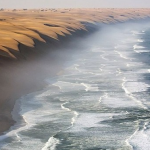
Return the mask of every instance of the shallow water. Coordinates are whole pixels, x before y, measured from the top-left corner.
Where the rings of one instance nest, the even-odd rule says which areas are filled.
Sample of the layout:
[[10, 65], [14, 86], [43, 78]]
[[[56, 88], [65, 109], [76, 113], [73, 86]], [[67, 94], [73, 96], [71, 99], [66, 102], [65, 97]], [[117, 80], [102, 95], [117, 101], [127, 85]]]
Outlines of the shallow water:
[[123, 25], [110, 25], [101, 28], [101, 30], [85, 40], [80, 42], [81, 45], [86, 45], [86, 48], [82, 48], [79, 52], [73, 55], [73, 59], [69, 66], [63, 70], [63, 71], [60, 75], [46, 80], [50, 85], [42, 91], [30, 94], [19, 99], [20, 105], [20, 115], [23, 116], [25, 122], [19, 122], [5, 135], [1, 137], [1, 150], [30, 150], [79, 150], [77, 149], [86, 150], [150, 150], [150, 84], [150, 44], [150, 28], [145, 25], [138, 24]]

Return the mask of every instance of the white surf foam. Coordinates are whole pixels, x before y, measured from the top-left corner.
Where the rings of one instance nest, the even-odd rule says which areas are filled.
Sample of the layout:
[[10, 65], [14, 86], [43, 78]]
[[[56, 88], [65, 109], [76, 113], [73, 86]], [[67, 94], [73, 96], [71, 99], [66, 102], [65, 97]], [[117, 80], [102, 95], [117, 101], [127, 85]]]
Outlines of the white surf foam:
[[146, 134], [145, 130], [147, 130], [147, 126], [149, 122], [150, 121], [146, 122], [145, 122], [142, 129], [137, 128], [137, 129], [134, 133], [134, 134], [129, 137], [130, 138], [126, 140], [127, 144], [128, 144], [133, 148], [131, 149], [142, 150], [149, 150], [150, 148], [150, 139], [149, 135]]
[[131, 93], [140, 92], [147, 91], [150, 86], [150, 85], [146, 84], [142, 82], [126, 82], [126, 86], [129, 92]]
[[149, 72], [148, 69], [140, 69], [135, 72], [138, 74], [143, 74]]
[[137, 45], [134, 45], [133, 48], [136, 53], [149, 52], [150, 52], [149, 50], [145, 50], [145, 47]]
[[145, 47], [137, 45], [134, 45], [133, 48], [136, 49], [141, 49], [145, 48]]
[[81, 72], [81, 70], [77, 67], [81, 66], [77, 64], [74, 65], [75, 70], [78, 70], [76, 71]]
[[[132, 62], [126, 64], [127, 67], [134, 67], [134, 68], [138, 67], [139, 68], [140, 67], [141, 68], [145, 67], [145, 64], [141, 62], [136, 62], [132, 61]], [[147, 72], [147, 71], [146, 70], [146, 72]]]
[[71, 111], [72, 110], [64, 106], [65, 105], [69, 102], [64, 102], [66, 103], [61, 104], [61, 108], [67, 111]]
[[105, 64], [101, 64], [101, 67], [98, 69], [101, 71], [103, 71], [103, 69], [106, 65]]
[[147, 53], [150, 52], [150, 50], [136, 50], [137, 53], [145, 53], [143, 52]]
[[[76, 89], [76, 91], [83, 90], [83, 85], [82, 87], [80, 83], [74, 83], [62, 81], [58, 81], [52, 85], [59, 87], [61, 91], [66, 92], [64, 91], [69, 91], [67, 92], [71, 91], [75, 91]], [[71, 87], [71, 88], [70, 89], [70, 87]]]
[[[147, 107], [139, 100], [134, 97], [131, 92], [133, 91], [130, 92], [126, 86], [125, 86], [127, 81], [125, 77], [123, 78], [122, 89], [124, 90], [128, 97], [129, 97], [134, 101], [141, 107], [144, 109], [147, 109]], [[135, 87], [134, 86], [134, 88], [135, 88]], [[138, 89], [138, 91], [139, 91], [139, 90]]]
[[[31, 116], [27, 114], [30, 113], [32, 111], [29, 109], [31, 108], [27, 108], [28, 110], [26, 111], [30, 111], [30, 112], [26, 113], [27, 112], [23, 110], [25, 109], [22, 107], [21, 106], [22, 110], [19, 113], [19, 115], [23, 117], [24, 120], [25, 121], [20, 124], [19, 124], [19, 128], [18, 125], [18, 124], [16, 124], [10, 128], [10, 130], [4, 135], [0, 136], [0, 141], [2, 141], [7, 138], [10, 137], [16, 142], [21, 142], [23, 137], [20, 133], [22, 131], [28, 130], [29, 129], [35, 125], [36, 124], [35, 122], [36, 118], [35, 120], [36, 116], [35, 118], [32, 118], [32, 114]], [[17, 101], [13, 110], [12, 115], [15, 120], [15, 121], [19, 121], [15, 119], [16, 117], [15, 113], [13, 112], [16, 111], [16, 104], [17, 106], [19, 101], [19, 104], [22, 100], [24, 102], [25, 100], [24, 99], [25, 97], [20, 98], [22, 99], [17, 100]], [[14, 148], [9, 147], [9, 144], [13, 144], [12, 143], [9, 143], [3, 147], [5, 148], [6, 146], [6, 150], [8, 145], [8, 149], [9, 148], [12, 149]], [[40, 145], [41, 143], [39, 142], [38, 144]], [[24, 143], [26, 142], [25, 140]]]
[[[55, 136], [51, 137], [50, 137], [48, 141], [46, 143], [42, 149], [43, 150], [56, 150], [56, 146], [59, 144], [61, 144], [60, 140], [56, 138], [53, 137]], [[74, 111], [73, 111], [70, 109], [64, 106], [69, 102], [64, 102], [66, 103], [61, 104], [61, 108], [67, 111], [72, 112], [73, 112], [74, 115], [71, 119], [71, 127], [68, 127], [69, 130], [74, 124], [76, 120], [76, 119], [78, 116], [79, 115], [78, 112]]]
[[85, 91], [99, 91], [98, 87], [94, 85], [86, 84], [85, 83], [81, 83], [81, 85], [85, 87]]
[[128, 146], [133, 150], [134, 150], [134, 148], [132, 144], [131, 145], [130, 141], [135, 134], [136, 136], [137, 131], [138, 133], [139, 128], [137, 128], [133, 134], [127, 139], [126, 138], [125, 142], [127, 145]]
[[75, 111], [72, 113], [74, 113], [74, 117], [70, 120], [73, 120], [71, 122], [72, 127], [76, 121], [76, 120], [79, 115], [79, 113]]
[[109, 126], [109, 125], [100, 124], [100, 122], [106, 120], [112, 116], [113, 115], [118, 115], [114, 113], [99, 113], [101, 114], [95, 113], [83, 113], [81, 114], [80, 114], [74, 126], [65, 132], [77, 132], [86, 131], [86, 128], [96, 127], [100, 127]]
[[115, 50], [115, 52], [119, 54], [121, 58], [126, 59], [131, 59], [129, 58], [128, 58], [121, 53]]
[[108, 97], [108, 93], [105, 93], [104, 95], [99, 98], [99, 103], [101, 103], [103, 98], [107, 98]]
[[107, 107], [112, 108], [124, 108], [135, 107], [136, 103], [134, 101], [130, 101], [132, 100], [126, 98], [126, 100], [124, 97], [124, 99], [121, 97], [113, 96], [115, 97], [109, 96], [105, 96], [107, 97], [103, 97], [101, 101], [101, 103]]
[[103, 71], [103, 69], [101, 68], [98, 69], [101, 71]]
[[131, 31], [132, 35], [137, 35], [146, 34], [144, 33], [145, 31], [140, 32], [138, 31]]
[[[46, 96], [50, 96], [52, 93], [52, 91], [48, 90], [47, 91], [43, 91], [42, 93], [37, 95], [36, 98], [41, 98], [39, 99], [46, 97]], [[60, 87], [59, 86], [59, 88], [60, 88]]]
[[133, 140], [132, 138], [130, 142], [136, 149], [137, 150], [150, 150], [150, 140], [149, 136], [146, 135], [142, 132], [144, 131], [138, 131], [140, 132], [136, 132], [135, 137], [134, 135]]
[[[77, 111], [74, 111], [67, 107], [64, 106], [69, 102], [64, 102], [66, 103], [61, 104], [61, 108], [67, 111], [72, 112], [73, 112], [74, 115], [71, 119], [71, 125], [73, 126], [76, 120], [76, 119], [78, 116], [79, 115]], [[70, 128], [70, 127], [69, 126], [69, 128]]]
[[60, 87], [62, 86], [56, 83], [52, 84], [55, 86], [57, 86], [61, 91], [62, 88]]
[[141, 42], [145, 42], [143, 40], [139, 39], [136, 41]]
[[50, 137], [48, 141], [46, 143], [42, 149], [43, 150], [56, 150], [56, 146], [61, 143], [60, 142], [58, 139], [57, 139], [53, 137]]
[[133, 48], [136, 53], [140, 53], [141, 51], [145, 51], [141, 49], [144, 49], [146, 47], [135, 45], [134, 44]]
[[104, 57], [106, 55], [100, 55], [103, 60], [108, 60], [108, 59]]

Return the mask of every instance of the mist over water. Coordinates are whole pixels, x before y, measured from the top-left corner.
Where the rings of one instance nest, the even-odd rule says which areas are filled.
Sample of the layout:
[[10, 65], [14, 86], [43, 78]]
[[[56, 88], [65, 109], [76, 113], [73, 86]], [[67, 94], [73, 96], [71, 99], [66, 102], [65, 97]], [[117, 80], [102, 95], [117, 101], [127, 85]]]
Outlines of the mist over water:
[[150, 96], [149, 92], [150, 88], [150, 35], [149, 21], [148, 23], [126, 23], [115, 25], [100, 25], [100, 30], [96, 33], [78, 42], [79, 45], [76, 53], [69, 54], [71, 58], [66, 63], [64, 69], [60, 71], [58, 75], [52, 78], [45, 80], [50, 84], [44, 90], [27, 95], [18, 100], [17, 104], [20, 103], [20, 115], [23, 117], [24, 121], [15, 125], [10, 132], [5, 135], [0, 137], [2, 150], [30, 150], [76, 150], [78, 149], [85, 150], [149, 150], [150, 148]]

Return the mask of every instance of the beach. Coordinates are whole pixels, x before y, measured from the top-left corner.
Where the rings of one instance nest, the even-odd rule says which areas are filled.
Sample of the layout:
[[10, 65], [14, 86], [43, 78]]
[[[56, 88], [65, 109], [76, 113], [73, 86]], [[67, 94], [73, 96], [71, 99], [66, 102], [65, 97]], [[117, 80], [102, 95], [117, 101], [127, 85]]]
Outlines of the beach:
[[[72, 60], [72, 56], [77, 49], [81, 49], [81, 46], [77, 47], [79, 41], [83, 39], [91, 36], [97, 32], [107, 24], [114, 25], [118, 23], [123, 24], [122, 22], [130, 22], [138, 20], [140, 21], [148, 19], [149, 15], [150, 9], [84, 9], [80, 10], [76, 9], [55, 9], [51, 10], [16, 10], [18, 11], [10, 10], [5, 10], [0, 12], [1, 16], [1, 33], [0, 40], [1, 38], [0, 47], [0, 84], [1, 82], [0, 91], [0, 110], [1, 114], [0, 129], [0, 134], [5, 134], [4, 132], [9, 130], [15, 123], [12, 117], [12, 113], [16, 100], [27, 94], [40, 91], [50, 85], [44, 79], [60, 76], [64, 69], [67, 61]], [[96, 92], [98, 87], [91, 87], [89, 84], [81, 83], [81, 87], [78, 85], [74, 85], [84, 90], [85, 86], [85, 92], [91, 91]], [[113, 53], [119, 54], [120, 57], [128, 61], [128, 57], [123, 55], [116, 49]], [[64, 106], [68, 103], [64, 102], [61, 106], [63, 110], [71, 111], [72, 110]], [[107, 97], [106, 91], [99, 100]], [[101, 59], [106, 60], [105, 54], [101, 54]], [[76, 111], [73, 111], [76, 117], [72, 119], [75, 120], [78, 115]], [[117, 75], [121, 74], [121, 70], [117, 69]], [[125, 89], [124, 85], [127, 81], [124, 77], [123, 89]], [[74, 68], [80, 72], [80, 71], [77, 64]], [[58, 82], [56, 86], [60, 87], [62, 85]], [[93, 49], [94, 52], [98, 51], [98, 48]], [[99, 71], [103, 70], [103, 66], [101, 66]], [[54, 19], [49, 19], [51, 15]], [[139, 48], [134, 46], [135, 50]], [[110, 74], [106, 70], [106, 74]], [[85, 19], [85, 14], [88, 14]], [[96, 59], [97, 57], [92, 53]], [[64, 126], [68, 126], [68, 123]], [[82, 58], [81, 54], [80, 58]], [[72, 124], [74, 124], [73, 120]]]

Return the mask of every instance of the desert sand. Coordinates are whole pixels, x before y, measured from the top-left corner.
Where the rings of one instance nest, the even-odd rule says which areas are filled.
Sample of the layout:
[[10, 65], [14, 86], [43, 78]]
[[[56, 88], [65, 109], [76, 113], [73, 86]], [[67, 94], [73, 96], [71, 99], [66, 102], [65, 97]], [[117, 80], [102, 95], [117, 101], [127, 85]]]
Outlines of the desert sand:
[[[41, 89], [45, 84], [41, 81], [49, 75], [49, 70], [53, 74], [58, 73], [59, 67], [55, 70], [51, 70], [52, 67], [47, 66], [47, 70], [43, 72], [41, 63], [46, 65], [48, 58], [51, 59], [51, 58], [48, 54], [46, 62], [41, 61], [42, 57], [43, 57], [41, 53], [46, 53], [45, 51], [53, 47], [54, 42], [56, 46], [63, 42], [61, 36], [64, 39], [69, 36], [70, 37], [77, 32], [88, 32], [88, 27], [87, 29], [86, 24], [106, 23], [106, 24], [110, 23], [123, 22], [131, 20], [142, 19], [150, 17], [150, 9], [103, 9], [51, 9], [29, 10], [1, 10], [0, 13], [0, 78], [0, 133], [2, 133], [10, 128], [15, 122], [13, 121], [11, 113], [15, 103], [15, 100], [25, 94]], [[29, 69], [28, 68], [32, 62], [37, 63]]]
[[7, 57], [10, 57], [16, 59], [16, 53], [20, 53], [19, 48], [19, 43], [26, 45], [28, 47], [35, 47], [35, 39], [42, 42], [47, 42], [39, 34], [45, 35], [56, 40], [59, 40], [57, 35], [64, 36], [71, 33], [71, 31], [74, 32], [77, 30], [86, 30], [84, 23], [93, 23], [97, 22], [110, 23], [121, 22], [129, 20], [144, 18], [150, 16], [150, 9], [56, 9], [42, 9], [40, 10], [8, 10], [0, 11], [0, 17], [1, 15], [0, 22], [0, 55]]

